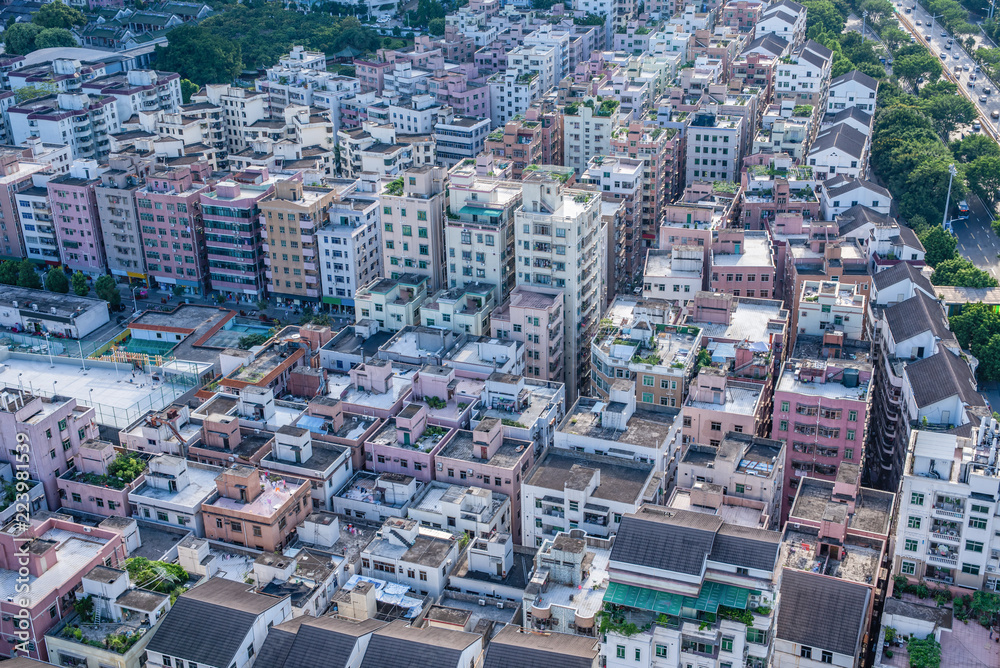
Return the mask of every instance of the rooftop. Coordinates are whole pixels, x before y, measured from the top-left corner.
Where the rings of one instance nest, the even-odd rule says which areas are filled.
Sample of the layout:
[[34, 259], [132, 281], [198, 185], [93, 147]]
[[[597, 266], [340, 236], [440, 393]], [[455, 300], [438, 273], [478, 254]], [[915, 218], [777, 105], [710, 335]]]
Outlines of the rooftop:
[[529, 475], [524, 484], [555, 491], [562, 494], [565, 489], [580, 491], [587, 488], [595, 475], [599, 475], [600, 481], [591, 495], [592, 499], [613, 501], [618, 503], [633, 504], [641, 501], [654, 474], [654, 465], [641, 463], [608, 456], [588, 455], [560, 449], [550, 449]]
[[524, 441], [504, 437], [500, 446], [488, 461], [476, 456], [478, 449], [473, 445], [473, 432], [465, 430], [458, 430], [453, 438], [438, 452], [437, 457], [467, 462], [472, 462], [503, 469], [512, 469], [518, 466], [523, 458], [528, 456], [533, 445], [530, 441]]
[[[609, 580], [608, 568], [611, 550], [595, 547], [586, 547], [586, 554], [584, 558], [583, 571], [585, 578], [579, 585], [569, 585], [550, 582], [546, 590], [539, 592], [533, 607], [539, 609], [547, 609], [554, 605], [576, 610], [578, 617], [585, 618], [592, 617], [604, 607], [604, 597]], [[555, 548], [559, 549], [561, 541], [573, 540], [567, 534], [561, 533], [554, 538]]]
[[[187, 475], [188, 483], [184, 488], [172, 491], [162, 488], [154, 488], [147, 481], [130, 493], [129, 497], [140, 502], [144, 499], [148, 499], [154, 502], [166, 503], [185, 508], [192, 508], [204, 503], [218, 492], [214, 481], [223, 470], [217, 467], [187, 462]], [[153, 474], [148, 474], [147, 478]]]
[[706, 401], [694, 401], [689, 397], [685, 405], [696, 409], [722, 412], [740, 415], [754, 415], [760, 400], [763, 395], [763, 386], [754, 383], [735, 381], [726, 382], [724, 393], [724, 403], [717, 403]]
[[818, 555], [819, 543], [817, 534], [793, 530], [789, 524], [786, 528], [779, 555], [779, 563], [785, 568], [820, 574], [853, 582], [873, 585], [878, 572], [880, 552], [859, 541], [849, 537], [841, 552], [842, 560], [831, 559], [828, 555]]
[[[72, 532], [63, 529], [53, 528], [34, 540], [35, 545], [55, 546], [55, 559], [51, 559], [49, 567], [39, 576], [29, 575], [26, 582], [20, 578], [17, 570], [0, 569], [0, 594], [7, 600], [28, 601], [30, 607], [42, 602], [54, 592], [63, 591], [72, 579], [84, 575], [84, 570], [100, 553], [108, 540], [89, 534]], [[27, 591], [24, 590], [23, 584], [27, 584]]]
[[[887, 535], [892, 517], [894, 494], [868, 488], [861, 488], [855, 506], [854, 514], [848, 517], [848, 530], [861, 531], [868, 533]], [[822, 522], [832, 504], [843, 505], [834, 500], [834, 481], [803, 477], [789, 516], [817, 522]], [[841, 468], [851, 465], [842, 463]]]
[[670, 430], [676, 416], [670, 413], [666, 413], [636, 410], [627, 422], [625, 431], [621, 431], [603, 427], [601, 421], [601, 412], [607, 407], [610, 411], [617, 406], [589, 397], [580, 397], [575, 405], [568, 412], [558, 431], [592, 438], [658, 449], [665, 443]]

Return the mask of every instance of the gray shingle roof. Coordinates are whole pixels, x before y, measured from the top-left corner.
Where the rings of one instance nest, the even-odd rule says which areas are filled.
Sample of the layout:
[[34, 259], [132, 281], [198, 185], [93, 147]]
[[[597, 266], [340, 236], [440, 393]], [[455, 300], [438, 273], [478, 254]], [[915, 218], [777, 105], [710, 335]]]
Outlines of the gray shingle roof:
[[930, 405], [956, 395], [960, 397], [963, 403], [973, 406], [985, 406], [986, 402], [982, 395], [976, 390], [975, 379], [968, 364], [956, 355], [946, 350], [940, 350], [937, 354], [906, 364], [904, 372], [909, 379], [915, 402], [918, 408]]
[[859, 188], [864, 188], [885, 196], [891, 201], [892, 197], [888, 190], [872, 182], [862, 179], [854, 178], [839, 174], [832, 179], [829, 179], [824, 185], [830, 198], [845, 194]]
[[383, 668], [390, 666], [397, 668], [458, 668], [458, 661], [464, 651], [474, 643], [481, 642], [482, 635], [432, 627], [426, 628], [410, 627], [406, 621], [398, 620], [381, 628], [373, 633], [360, 668]]
[[873, 277], [873, 283], [877, 291], [884, 290], [905, 280], [909, 280], [923, 289], [929, 294], [934, 294], [934, 288], [927, 277], [916, 267], [909, 263], [905, 262], [901, 262], [888, 269], [877, 273]]
[[[147, 647], [148, 650], [210, 666], [229, 666], [258, 616], [284, 599], [255, 593], [245, 584], [216, 577], [182, 595], [166, 616]], [[206, 620], [212, 620], [212, 624], [206, 624]]]
[[856, 120], [870, 128], [872, 124], [873, 116], [867, 112], [862, 110], [857, 107], [848, 107], [831, 114], [827, 113], [824, 117], [824, 123], [834, 125], [842, 122], [849, 118]]
[[831, 79], [830, 87], [849, 81], [855, 81], [867, 87], [872, 90], [877, 90], [878, 82], [872, 77], [857, 70], [856, 69]]
[[884, 313], [884, 317], [896, 342], [900, 342], [929, 330], [942, 339], [950, 339], [954, 338], [947, 325], [947, 320], [943, 310], [935, 300], [922, 292], [917, 292], [915, 296], [887, 308]]
[[762, 51], [773, 56], [778, 56], [785, 52], [788, 46], [788, 41], [773, 34], [767, 34], [754, 40], [744, 49], [743, 53], [754, 51]]
[[549, 668], [593, 668], [599, 654], [600, 645], [598, 639], [561, 633], [551, 633], [541, 634], [510, 625], [503, 628], [491, 641], [486, 653], [483, 668], [531, 668], [542, 666]]
[[776, 627], [776, 637], [791, 642], [850, 656], [858, 653], [871, 590], [863, 585], [803, 571], [784, 569], [779, 597]]
[[723, 524], [717, 533], [709, 559], [716, 562], [766, 571], [773, 571], [778, 557], [782, 533], [758, 528], [731, 524]]
[[617, 561], [644, 567], [697, 575], [702, 573], [705, 560], [712, 551], [717, 531], [722, 524], [721, 518], [713, 515], [680, 510], [652, 509], [644, 507], [636, 513], [626, 515], [621, 522], [610, 557], [611, 561]]
[[810, 155], [832, 148], [836, 148], [852, 156], [860, 159], [863, 155], [867, 142], [866, 136], [846, 123], [842, 123], [830, 127], [824, 130], [819, 134], [810, 150]]

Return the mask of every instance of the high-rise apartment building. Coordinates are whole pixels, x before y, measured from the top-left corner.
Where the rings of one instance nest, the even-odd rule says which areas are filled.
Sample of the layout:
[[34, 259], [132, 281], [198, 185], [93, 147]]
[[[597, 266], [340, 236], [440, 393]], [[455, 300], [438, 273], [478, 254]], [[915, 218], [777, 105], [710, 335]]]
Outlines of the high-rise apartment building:
[[101, 182], [99, 178], [100, 169], [95, 161], [73, 162], [68, 173], [49, 180], [46, 186], [51, 204], [57, 240], [63, 266], [72, 271], [79, 271], [97, 277], [105, 272], [104, 240], [101, 231], [95, 189]]
[[267, 268], [268, 293], [280, 303], [293, 304], [318, 303], [320, 296], [320, 278], [318, 268], [316, 230], [328, 221], [328, 208], [337, 193], [334, 188], [305, 186], [299, 181], [283, 180], [276, 184], [274, 195], [260, 203], [262, 218], [262, 234], [265, 239], [264, 263]]
[[517, 284], [563, 290], [565, 381], [569, 400], [574, 399], [585, 387], [589, 378], [589, 356], [577, 354], [579, 350], [584, 349], [596, 332], [605, 295], [602, 240], [605, 234], [600, 221], [601, 198], [595, 192], [564, 187], [561, 178], [542, 172], [533, 172], [522, 181], [522, 205], [515, 213], [515, 228]]
[[381, 231], [380, 202], [374, 194], [356, 190], [357, 184], [338, 194], [329, 208], [328, 222], [317, 230], [318, 261], [321, 278], [322, 302], [334, 313], [355, 316], [354, 293], [377, 277], [383, 275]]
[[605, 99], [599, 102], [591, 97], [580, 103], [574, 103], [566, 107], [563, 129], [563, 137], [564, 165], [573, 169], [578, 176], [585, 171], [591, 158], [597, 155], [607, 155], [611, 153], [612, 146], [611, 141], [613, 131], [619, 126], [619, 102], [613, 99]]
[[382, 221], [383, 257], [385, 273], [392, 279], [404, 274], [415, 274], [429, 278], [428, 290], [433, 293], [445, 286], [444, 221], [447, 202], [445, 193], [446, 173], [442, 167], [423, 166], [406, 169], [400, 177], [385, 184], [380, 196], [382, 204]]

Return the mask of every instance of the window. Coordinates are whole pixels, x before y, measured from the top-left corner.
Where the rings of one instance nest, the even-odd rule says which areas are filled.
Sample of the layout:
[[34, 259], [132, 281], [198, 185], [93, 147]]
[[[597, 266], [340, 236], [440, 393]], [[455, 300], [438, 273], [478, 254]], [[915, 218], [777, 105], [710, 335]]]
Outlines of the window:
[[262, 536], [262, 532], [261, 527], [257, 526], [253, 526], [253, 532], [252, 532], [254, 537], [260, 537]]
[[901, 561], [901, 574], [912, 575], [915, 573], [915, 562], [905, 561]]
[[914, 539], [906, 539], [905, 542], [904, 548], [906, 551], [915, 552], [917, 551], [918, 541]]
[[970, 508], [971, 512], [989, 514], [990, 510], [988, 506], [978, 505], [973, 503]]
[[642, 394], [642, 402], [645, 403], [652, 403], [654, 402], [653, 393], [645, 392], [643, 393]]
[[823, 650], [821, 656], [821, 663], [832, 664], [833, 662], [833, 657], [832, 652]]
[[579, 503], [576, 501], [570, 501], [569, 504], [569, 510], [572, 511], [578, 511], [579, 509]]
[[645, 386], [652, 387], [654, 384], [654, 377], [652, 376], [644, 375], [643, 378], [642, 384]]
[[710, 430], [713, 431], [721, 431], [721, 423], [719, 422], [711, 422], [710, 425]]
[[616, 657], [619, 658], [625, 658], [625, 647], [622, 645], [618, 645], [616, 648]]
[[748, 627], [746, 633], [746, 641], [757, 644], [767, 644], [766, 633], [764, 630]]
[[909, 516], [907, 523], [908, 528], [915, 529], [920, 529], [921, 525], [921, 518], [912, 516]]
[[800, 655], [802, 658], [811, 659], [812, 657], [812, 648], [807, 646], [802, 646], [800, 649]]
[[162, 661], [163, 666], [167, 667], [165, 668], [169, 668], [172, 666], [171, 662], [171, 658], [167, 656], [163, 656]]
[[78, 503], [82, 501], [82, 496], [78, 493], [73, 493], [72, 492], [71, 497], [73, 501]]
[[730, 637], [723, 637], [721, 644], [721, 650], [724, 652], [732, 652], [733, 648], [734, 638]]
[[983, 552], [984, 545], [982, 542], [974, 541], [968, 541], [967, 539], [965, 546], [966, 550], [968, 550], [972, 552], [981, 553]]
[[785, 420], [781, 420], [779, 423], [779, 431], [787, 431], [788, 429], [788, 422]]
[[638, 647], [635, 650], [635, 661], [641, 661], [641, 651]]
[[845, 452], [844, 457], [845, 460], [853, 460], [853, 448], [845, 448]]
[[735, 486], [735, 490], [737, 494], [741, 494], [745, 493], [745, 486], [746, 485], [737, 483]]
[[856, 431], [854, 430], [850, 429], [846, 430], [846, 440], [849, 441], [855, 441], [855, 437]]
[[157, 511], [157, 517], [158, 521], [164, 522], [168, 522], [169, 518], [167, 513], [162, 511]]
[[979, 575], [980, 571], [980, 567], [978, 565], [963, 563], [962, 566], [962, 572], [968, 574], [975, 575]]
[[857, 421], [858, 413], [856, 410], [850, 410], [849, 413], [848, 420], [852, 422], [853, 422]]
[[924, 505], [924, 494], [915, 492], [912, 492], [910, 501], [911, 505], [915, 505], [922, 506]]
[[987, 526], [987, 522], [984, 518], [971, 517], [968, 524], [970, 528], [985, 530]]
[[788, 401], [782, 401], [781, 404], [781, 412], [788, 412], [790, 408], [790, 405]]

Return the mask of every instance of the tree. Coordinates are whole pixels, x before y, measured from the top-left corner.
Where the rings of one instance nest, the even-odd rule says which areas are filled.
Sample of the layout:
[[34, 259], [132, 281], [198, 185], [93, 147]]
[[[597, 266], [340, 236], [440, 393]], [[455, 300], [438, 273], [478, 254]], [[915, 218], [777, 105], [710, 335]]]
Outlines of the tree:
[[880, 35], [883, 41], [892, 53], [895, 53], [898, 48], [905, 43], [909, 43], [910, 34], [893, 25], [889, 25], [882, 28]]
[[986, 271], [977, 268], [967, 259], [960, 256], [941, 262], [936, 268], [930, 279], [933, 285], [940, 285], [975, 288], [989, 288], [998, 287], [998, 281]]
[[229, 83], [238, 75], [242, 68], [241, 52], [239, 43], [217, 36], [201, 25], [185, 24], [171, 30], [168, 47], [156, 46], [156, 54], [157, 66], [169, 71], [177, 71], [185, 78], [199, 85], [207, 83]]
[[248, 350], [255, 346], [261, 345], [266, 342], [268, 339], [267, 335], [255, 333], [256, 334], [249, 334], [239, 338], [237, 345], [239, 349]]
[[198, 85], [187, 79], [181, 79], [180, 84], [182, 95], [182, 100], [185, 105], [190, 102], [191, 98], [200, 88]]
[[438, 36], [444, 35], [445, 29], [445, 20], [442, 18], [433, 18], [428, 23], [428, 30], [431, 35]]
[[90, 291], [90, 287], [88, 283], [86, 275], [80, 271], [76, 271], [73, 275], [71, 281], [74, 294], [78, 296], [86, 296]]
[[183, 297], [186, 293], [186, 289], [183, 285], [175, 284], [172, 289], [172, 292], [175, 297], [179, 299]]
[[115, 309], [121, 302], [121, 296], [116, 283], [113, 277], [109, 275], [102, 275], [95, 281], [94, 288], [98, 297], [106, 301]]
[[[50, 28], [42, 31], [36, 36], [35, 45], [37, 49], [48, 48], [70, 48], [78, 46], [77, 42], [70, 31], [62, 28]], [[42, 5], [44, 7], [49, 5]]]
[[844, 17], [829, 0], [807, 0], [801, 4], [807, 8], [807, 34], [811, 39], [822, 33], [841, 34], [846, 24]]
[[19, 263], [13, 260], [8, 260], [0, 263], [0, 284], [9, 285], [17, 285], [17, 281], [19, 270]]
[[965, 174], [970, 189], [984, 201], [990, 209], [994, 208], [1000, 199], [1000, 156], [996, 155], [980, 156], [969, 163], [965, 170]]
[[69, 292], [70, 284], [65, 272], [62, 267], [53, 267], [46, 273], [45, 280], [45, 288], [50, 291], [65, 294]]
[[892, 67], [894, 74], [914, 85], [919, 77], [923, 77], [931, 82], [941, 77], [942, 71], [942, 66], [938, 58], [935, 58], [925, 51], [921, 54], [907, 55], [895, 58]]
[[19, 287], [33, 289], [41, 289], [42, 284], [34, 265], [26, 258], [20, 262], [18, 269], [18, 275], [17, 284]]
[[955, 130], [957, 125], [970, 123], [978, 117], [978, 113], [974, 104], [964, 96], [953, 94], [947, 95], [937, 95], [922, 103], [921, 106], [931, 118], [935, 119], [935, 126], [939, 133], [946, 137]]
[[23, 55], [35, 50], [35, 37], [45, 29], [41, 26], [34, 23], [17, 23], [5, 30], [3, 34], [5, 52], [9, 54], [14, 54]]
[[15, 102], [19, 104], [29, 100], [53, 94], [56, 90], [55, 87], [47, 83], [39, 83], [41, 84], [23, 86], [15, 91]]
[[32, 16], [32, 22], [40, 27], [49, 29], [56, 28], [69, 30], [75, 26], [81, 26], [86, 24], [86, 18], [80, 10], [66, 5], [60, 0], [55, 0], [44, 5]]
[[940, 225], [936, 225], [920, 236], [920, 240], [926, 250], [925, 261], [932, 267], [938, 266], [941, 262], [949, 260], [955, 257], [957, 245], [957, 240]]

